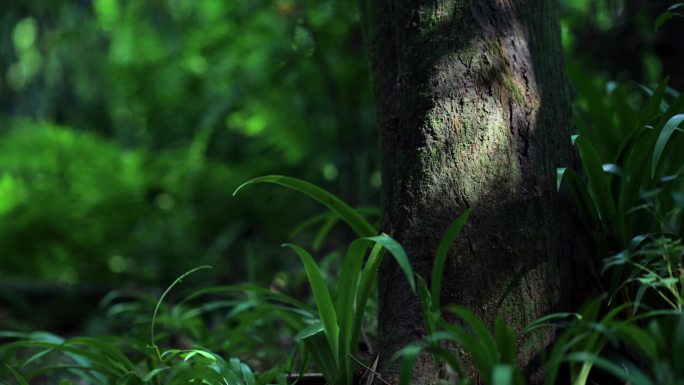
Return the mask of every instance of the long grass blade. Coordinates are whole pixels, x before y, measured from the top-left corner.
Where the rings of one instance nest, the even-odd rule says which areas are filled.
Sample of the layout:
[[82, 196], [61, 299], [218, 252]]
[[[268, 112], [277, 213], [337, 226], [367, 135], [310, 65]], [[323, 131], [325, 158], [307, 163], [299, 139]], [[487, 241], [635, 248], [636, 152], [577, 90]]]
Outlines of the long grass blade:
[[340, 376], [342, 374], [337, 365], [338, 360], [335, 356], [334, 351], [331, 351], [331, 347], [328, 341], [324, 330], [319, 330], [301, 339], [304, 346], [311, 354], [315, 359], [326, 379], [328, 384], [336, 385], [340, 383]]
[[616, 209], [607, 174], [603, 170], [602, 164], [596, 151], [588, 140], [580, 136], [574, 137], [574, 145], [578, 148], [582, 161], [583, 167], [588, 179], [588, 186], [589, 194], [596, 205], [601, 220], [609, 224], [611, 230], [618, 234], [621, 234], [621, 227], [615, 223], [616, 215]]
[[568, 168], [557, 168], [557, 189], [560, 190], [561, 182], [565, 180], [581, 213], [581, 218], [587, 227], [591, 227], [595, 223], [599, 222], [599, 219], [596, 207], [585, 186], [580, 176], [575, 170]]
[[365, 238], [380, 244], [391, 253], [404, 273], [411, 289], [413, 293], [416, 293], [416, 287], [414, 275], [407, 255], [403, 247], [399, 243], [389, 236], [383, 234], [378, 236], [370, 237]]
[[6, 364], [6, 366], [10, 372], [14, 377], [20, 385], [29, 385], [28, 381], [18, 372], [11, 366]]
[[611, 361], [590, 352], [578, 352], [568, 355], [566, 360], [572, 362], [585, 363], [589, 363], [593, 364], [617, 378], [633, 385], [652, 385], [651, 381], [648, 378], [642, 371], [637, 368], [632, 366], [628, 369]]
[[433, 264], [431, 280], [431, 288], [432, 310], [437, 312], [440, 308], [440, 296], [442, 276], [448, 252], [456, 238], [457, 238], [470, 215], [471, 209], [469, 208], [450, 225], [442, 239], [437, 250]]
[[451, 306], [447, 309], [452, 313], [463, 319], [476, 336], [479, 338], [489, 357], [495, 360], [497, 360], [498, 351], [495, 339], [482, 320], [481, 320], [471, 311], [465, 308], [457, 306]]
[[495, 366], [492, 372], [492, 376], [491, 385], [512, 385], [514, 376], [514, 368], [510, 365], [500, 365]]
[[656, 170], [659, 164], [661, 157], [666, 146], [670, 139], [677, 129], [680, 124], [684, 121], [684, 114], [678, 114], [669, 119], [665, 124], [662, 129], [658, 136], [652, 156], [651, 169], [651, 178], [655, 177]]
[[339, 326], [334, 305], [322, 274], [312, 257], [307, 251], [296, 245], [292, 244], [286, 244], [282, 245], [292, 248], [298, 255], [305, 269], [306, 274], [312, 289], [313, 294], [322, 324], [324, 332], [330, 345], [330, 349], [333, 353], [337, 362], [339, 355]]
[[[341, 359], [340, 366], [349, 361], [347, 357], [351, 353], [351, 347], [354, 323], [354, 305], [363, 262], [368, 245], [368, 241], [364, 239], [359, 239], [351, 243], [344, 258], [339, 281], [336, 308], [340, 330], [339, 358]], [[364, 309], [358, 307], [356, 311], [362, 314]]]
[[376, 243], [373, 247], [369, 255], [368, 259], [361, 275], [357, 293], [356, 304], [356, 310], [354, 318], [350, 343], [352, 347], [358, 345], [363, 319], [365, 313], [364, 311], [374, 283], [376, 281], [378, 273], [378, 268], [383, 256], [384, 250], [383, 246], [379, 243]]
[[302, 193], [317, 201], [339, 216], [343, 220], [356, 232], [359, 237], [370, 237], [377, 234], [377, 230], [359, 214], [342, 200], [325, 190], [311, 183], [298, 179], [290, 177], [278, 175], [269, 175], [256, 178], [248, 181], [239, 186], [233, 193], [233, 197], [244, 187], [250, 184], [261, 183], [270, 183], [280, 185]]
[[171, 290], [174, 287], [182, 281], [186, 277], [200, 270], [207, 269], [211, 269], [212, 267], [208, 265], [203, 265], [192, 269], [188, 271], [180, 276], [164, 291], [162, 295], [157, 302], [152, 318], [150, 328], [150, 339], [152, 347], [156, 347], [155, 340], [155, 331], [154, 327], [159, 308], [160, 308], [161, 304], [166, 296]]

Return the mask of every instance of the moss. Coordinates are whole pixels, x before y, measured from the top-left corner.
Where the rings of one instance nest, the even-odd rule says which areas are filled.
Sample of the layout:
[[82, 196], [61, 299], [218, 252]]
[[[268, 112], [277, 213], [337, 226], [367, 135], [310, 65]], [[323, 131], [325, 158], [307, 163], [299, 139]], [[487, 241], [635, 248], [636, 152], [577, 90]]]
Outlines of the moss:
[[524, 105], [524, 94], [519, 85], [511, 69], [505, 52], [501, 44], [498, 40], [491, 40], [488, 44], [488, 54], [491, 59], [492, 65], [489, 69], [485, 71], [484, 78], [489, 80], [498, 85], [498, 92], [503, 97], [511, 98], [519, 104]]
[[428, 114], [427, 119], [428, 127], [434, 132], [438, 132], [441, 130], [445, 120], [445, 116], [444, 114], [434, 110], [433, 110]]
[[513, 299], [513, 296], [509, 295], [501, 304], [499, 312], [503, 315], [504, 319], [514, 319], [518, 320], [522, 318], [521, 315], [522, 315], [521, 308], [517, 305]]
[[463, 124], [464, 130], [465, 128], [464, 133], [467, 138], [468, 137], [471, 135], [473, 126], [472, 122], [470, 120], [466, 120]]
[[505, 62], [505, 58], [504, 51], [501, 45], [498, 41], [494, 40], [490, 42], [490, 51], [495, 57], [493, 61], [496, 63], [503, 62]]
[[461, 50], [457, 55], [460, 62], [467, 66], [470, 66], [473, 62], [475, 58], [479, 53], [474, 47], [468, 47], [466, 48]]
[[518, 86], [515, 80], [513, 79], [512, 74], [506, 74], [503, 79], [504, 85], [506, 89], [512, 98], [519, 104], [524, 104], [524, 98], [522, 92]]

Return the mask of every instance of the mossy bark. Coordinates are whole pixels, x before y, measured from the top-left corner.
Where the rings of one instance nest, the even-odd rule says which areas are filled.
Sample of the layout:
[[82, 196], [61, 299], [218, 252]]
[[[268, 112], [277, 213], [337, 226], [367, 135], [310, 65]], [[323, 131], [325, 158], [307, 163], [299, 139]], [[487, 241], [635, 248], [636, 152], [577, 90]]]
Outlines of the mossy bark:
[[[383, 178], [383, 230], [404, 244], [416, 272], [428, 279], [435, 250], [448, 225], [469, 206], [474, 213], [451, 253], [443, 281], [441, 304], [458, 304], [472, 309], [491, 325], [499, 316], [518, 329], [537, 317], [567, 306], [577, 288], [572, 275], [584, 268], [581, 260], [587, 254], [573, 213], [555, 190], [555, 167], [571, 164], [574, 155], [570, 143], [572, 128], [570, 105], [563, 67], [555, 0], [381, 0], [367, 0], [361, 7], [371, 56], [371, 69], [378, 106]], [[388, 258], [380, 271], [379, 347], [381, 359], [388, 360], [397, 349], [425, 334], [417, 297], [411, 294], [397, 265]], [[529, 378], [534, 377], [536, 353], [554, 337], [549, 333], [536, 336], [532, 349], [521, 356], [518, 363], [527, 369]], [[419, 364], [416, 383], [434, 382], [436, 370], [428, 359]]]

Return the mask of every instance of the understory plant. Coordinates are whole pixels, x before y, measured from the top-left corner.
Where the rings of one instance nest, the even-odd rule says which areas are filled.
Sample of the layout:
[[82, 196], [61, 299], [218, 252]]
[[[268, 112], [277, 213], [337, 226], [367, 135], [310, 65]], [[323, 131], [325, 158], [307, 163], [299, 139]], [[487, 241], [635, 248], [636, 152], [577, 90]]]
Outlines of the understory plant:
[[[0, 337], [5, 343], [0, 346], [0, 357], [3, 363], [0, 373], [20, 385], [28, 384], [38, 380], [57, 381], [62, 385], [86, 383], [96, 385], [179, 384], [198, 383], [224, 385], [263, 385], [283, 380], [278, 378], [279, 371], [269, 371], [256, 376], [249, 366], [236, 357], [227, 358], [208, 347], [196, 345], [179, 348], [160, 349], [156, 342], [158, 337], [154, 327], [164, 299], [171, 289], [189, 275], [208, 266], [201, 266], [187, 272], [174, 281], [158, 300], [149, 325], [149, 341], [132, 337], [109, 336], [64, 338], [47, 332], [1, 332]], [[12, 383], [1, 381], [2, 385]]]
[[681, 310], [684, 278], [681, 242], [684, 235], [684, 150], [684, 138], [682, 126], [684, 119], [684, 95], [667, 86], [667, 78], [654, 87], [619, 85], [613, 82], [603, 86], [597, 80], [588, 78], [576, 70], [572, 72], [583, 103], [578, 104], [578, 134], [571, 139], [578, 151], [584, 176], [569, 168], [558, 168], [558, 188], [564, 181], [572, 193], [586, 227], [596, 246], [597, 262], [603, 265], [604, 278], [612, 301], [632, 303], [632, 311], [636, 312], [641, 306], [659, 308], [663, 306]]
[[354, 372], [362, 360], [357, 356], [363, 319], [366, 313], [366, 306], [378, 274], [378, 268], [385, 250], [389, 251], [406, 275], [410, 287], [415, 293], [415, 282], [408, 258], [402, 246], [386, 234], [376, 235], [378, 231], [354, 210], [341, 200], [328, 192], [310, 183], [290, 177], [272, 175], [251, 180], [240, 186], [236, 192], [246, 184], [257, 183], [274, 183], [302, 192], [325, 206], [347, 223], [361, 238], [351, 242], [343, 259], [337, 292], [332, 295], [315, 260], [304, 248], [291, 244], [283, 245], [291, 248], [299, 257], [304, 267], [314, 298], [320, 320], [300, 333], [303, 362], [310, 356], [320, 368], [329, 385], [351, 385], [354, 380]]

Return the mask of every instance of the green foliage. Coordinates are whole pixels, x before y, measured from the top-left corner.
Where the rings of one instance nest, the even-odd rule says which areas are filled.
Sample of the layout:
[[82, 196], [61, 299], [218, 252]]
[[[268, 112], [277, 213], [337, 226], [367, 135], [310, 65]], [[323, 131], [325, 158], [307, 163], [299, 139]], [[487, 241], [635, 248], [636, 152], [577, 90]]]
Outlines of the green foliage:
[[662, 82], [654, 89], [643, 88], [647, 97], [642, 101], [640, 95], [624, 86], [609, 84], [605, 91], [595, 82], [574, 71], [579, 89], [586, 102], [579, 103], [579, 135], [572, 139], [578, 150], [586, 177], [584, 182], [566, 169], [559, 169], [559, 183], [565, 177], [575, 197], [584, 220], [599, 248], [599, 255], [625, 248], [634, 236], [652, 232], [663, 232], [681, 235], [682, 227], [681, 204], [679, 196], [682, 189], [682, 155], [678, 149], [683, 139], [683, 135], [678, 135], [684, 115], [684, 97], [673, 92], [677, 96], [669, 96], [666, 81]]
[[300, 192], [319, 202], [343, 220], [361, 237], [372, 237], [378, 232], [362, 217], [354, 210], [344, 202], [338, 198], [317, 186], [305, 181], [285, 176], [275, 175], [270, 175], [253, 179], [242, 184], [233, 192], [234, 197], [240, 189], [249, 184], [258, 183], [269, 183], [278, 184]]
[[598, 81], [590, 80], [575, 70], [574, 75], [579, 91], [584, 98], [579, 105], [579, 135], [573, 138], [582, 162], [584, 179], [572, 170], [563, 168], [558, 170], [558, 182], [566, 181], [574, 197], [588, 231], [597, 247], [596, 252], [599, 259], [615, 256], [604, 260], [604, 270], [610, 270], [609, 289], [612, 296], [638, 281], [635, 295], [626, 294], [626, 298], [633, 298], [635, 312], [640, 305], [646, 289], [651, 288], [672, 307], [681, 309], [681, 253], [679, 245], [684, 234], [684, 224], [682, 191], [684, 191], [684, 158], [680, 149], [684, 142], [681, 125], [684, 120], [684, 96], [667, 87], [667, 80], [652, 88], [640, 87], [641, 91], [610, 83], [602, 91]]
[[[309, 329], [302, 337], [302, 348], [305, 354], [311, 354], [320, 367], [329, 384], [352, 384], [354, 370], [359, 359], [357, 355], [363, 318], [366, 312], [366, 306], [373, 284], [377, 278], [377, 270], [383, 254], [382, 250], [388, 250], [401, 265], [408, 266], [407, 257], [402, 247], [386, 235], [356, 240], [350, 245], [342, 263], [342, 267], [336, 299], [334, 303], [321, 274], [311, 255], [304, 250], [294, 245], [290, 245], [300, 257], [307, 273], [321, 321], [320, 325]], [[365, 264], [363, 263], [369, 246], [373, 241], [377, 244], [371, 251]], [[406, 276], [412, 278], [412, 272], [409, 265]]]
[[[139, 4], [119, 0], [34, 2], [10, 0], [0, 4], [1, 23], [0, 56], [3, 83], [0, 90], [0, 142], [6, 142], [0, 162], [0, 238], [3, 253], [0, 270], [1, 279], [30, 285], [34, 279], [65, 284], [98, 284], [105, 290], [127, 281], [157, 285], [200, 263], [216, 266], [215, 274], [225, 281], [245, 276], [249, 271], [268, 270], [266, 278], [288, 267], [273, 257], [282, 239], [282, 228], [314, 213], [304, 204], [290, 204], [285, 194], [269, 199], [230, 199], [229, 191], [243, 181], [268, 172], [285, 172], [339, 187], [339, 194], [359, 205], [375, 203], [379, 194], [378, 183], [368, 183], [377, 170], [375, 123], [365, 55], [353, 9], [333, 0], [304, 4], [287, 0], [227, 2], [220, 0], [146, 2]], [[56, 126], [82, 144], [66, 147], [40, 128]], [[41, 144], [21, 150], [10, 142], [17, 136], [30, 136]], [[37, 196], [33, 180], [46, 179], [44, 190], [55, 194]], [[238, 256], [253, 252], [261, 257], [246, 262]], [[51, 172], [64, 164], [69, 167], [58, 177]], [[26, 126], [35, 126], [31, 134], [19, 133]], [[278, 207], [279, 216], [268, 215]]]
[[[377, 277], [377, 270], [383, 255], [382, 250], [389, 251], [406, 274], [411, 288], [415, 290], [415, 284], [412, 271], [403, 248], [387, 235], [374, 236], [377, 231], [354, 210], [341, 200], [328, 192], [310, 183], [293, 178], [281, 176], [265, 176], [246, 182], [237, 189], [234, 194], [247, 184], [262, 182], [279, 184], [293, 189], [307, 195], [325, 206], [344, 221], [361, 236], [366, 236], [351, 243], [343, 260], [336, 299], [334, 303], [323, 276], [312, 256], [305, 250], [296, 245], [288, 244], [300, 257], [310, 284], [321, 322], [311, 326], [301, 333], [302, 349], [304, 355], [312, 355], [314, 360], [320, 367], [329, 384], [347, 385], [352, 384], [363, 318], [365, 314], [367, 301]], [[376, 243], [364, 264], [366, 254], [371, 243]]]
[[421, 343], [410, 345], [404, 348], [395, 355], [395, 359], [401, 358], [400, 375], [400, 384], [405, 385], [409, 384], [414, 363], [420, 353], [424, 351], [428, 352], [447, 364], [456, 374], [454, 381], [459, 384], [472, 384], [471, 380], [462, 369], [460, 364], [462, 357], [452, 349], [444, 347], [444, 343], [451, 344], [466, 353], [472, 362], [481, 380], [486, 384], [500, 384], [523, 385], [524, 381], [521, 372], [515, 367], [517, 354], [516, 335], [501, 319], [496, 321], [496, 335], [492, 334], [484, 324], [474, 313], [462, 307], [450, 306], [447, 311], [459, 317], [463, 324], [455, 323], [450, 323], [441, 318], [437, 320], [438, 331], [431, 334]]
[[669, 7], [666, 11], [659, 15], [655, 22], [655, 30], [657, 30], [665, 23], [669, 20], [677, 16], [681, 17], [682, 15], [681, 11], [684, 7], [684, 3], [675, 3]]
[[[125, 338], [116, 336], [63, 338], [53, 334], [37, 332], [29, 333], [5, 332], [0, 333], [0, 338], [10, 341], [0, 346], [0, 357], [6, 363], [6, 369], [20, 385], [33, 380], [55, 380], [60, 379], [60, 383], [117, 384], [183, 384], [194, 383], [244, 385], [258, 385], [270, 383], [280, 374], [278, 370], [255, 375], [250, 367], [236, 358], [224, 359], [220, 354], [198, 345], [185, 348], [172, 348], [160, 351], [156, 341], [154, 326], [162, 302], [171, 289], [188, 275], [208, 267], [202, 266], [185, 273], [171, 284], [158, 300], [150, 322], [151, 346], [132, 336]], [[5, 368], [0, 368], [1, 375]]]

